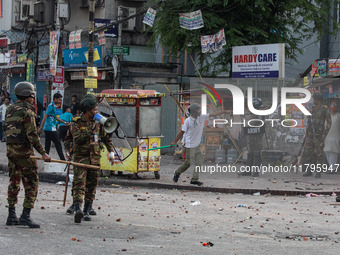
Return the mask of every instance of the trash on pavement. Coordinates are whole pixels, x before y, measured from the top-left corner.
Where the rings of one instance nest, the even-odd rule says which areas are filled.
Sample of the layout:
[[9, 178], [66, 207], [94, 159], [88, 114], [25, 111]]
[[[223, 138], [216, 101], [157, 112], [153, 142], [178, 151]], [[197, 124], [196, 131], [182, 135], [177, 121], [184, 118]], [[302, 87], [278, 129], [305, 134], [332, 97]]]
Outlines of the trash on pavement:
[[201, 204], [201, 202], [199, 201], [191, 201], [190, 205], [192, 206], [196, 206]]

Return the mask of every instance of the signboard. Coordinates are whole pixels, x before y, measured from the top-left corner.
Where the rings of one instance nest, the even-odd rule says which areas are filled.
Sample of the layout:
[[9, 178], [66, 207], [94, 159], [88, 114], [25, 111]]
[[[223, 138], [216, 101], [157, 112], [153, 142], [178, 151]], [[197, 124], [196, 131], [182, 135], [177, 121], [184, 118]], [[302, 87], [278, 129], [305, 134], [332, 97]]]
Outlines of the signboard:
[[[111, 37], [113, 38], [118, 37], [118, 24], [114, 25], [110, 25], [113, 26], [104, 30], [105, 31], [104, 33], [105, 37]], [[95, 28], [99, 28], [98, 27], [111, 24], [111, 20], [109, 19], [96, 19], [98, 18], [94, 19], [95, 27]]]
[[87, 67], [87, 72], [89, 77], [98, 77], [98, 74], [97, 67]]
[[56, 74], [57, 75], [53, 76], [53, 84], [52, 86], [59, 88], [63, 88], [64, 86], [64, 67], [60, 66], [58, 66], [56, 70]]
[[284, 78], [285, 56], [285, 44], [264, 44], [262, 45], [238, 46], [232, 48], [232, 77], [235, 78]]
[[51, 74], [49, 70], [37, 70], [37, 81], [50, 81], [52, 78]]
[[34, 67], [32, 59], [28, 59], [27, 61], [26, 76], [26, 81], [33, 83], [34, 82], [33, 78], [34, 70], [33, 71]]
[[8, 39], [6, 38], [1, 38], [0, 41], [0, 48], [5, 47], [7, 47], [8, 43]]
[[85, 86], [83, 87], [88, 88], [97, 88], [97, 79], [87, 78], [85, 78]]
[[[74, 49], [65, 49], [64, 52], [64, 66], [67, 67], [88, 67], [86, 55], [88, 51], [88, 50], [87, 46], [86, 48]], [[101, 46], [96, 46], [95, 48], [94, 46], [95, 52], [97, 51], [99, 58], [98, 60], [94, 61], [93, 65], [97, 67], [102, 67], [102, 57], [101, 59], [102, 53]], [[96, 55], [97, 54], [94, 54], [94, 60]]]
[[328, 62], [328, 71], [329, 73], [333, 73], [340, 72], [340, 60], [338, 59], [329, 59]]
[[126, 46], [113, 46], [112, 49], [112, 54], [115, 55], [129, 55], [130, 51], [130, 47]]

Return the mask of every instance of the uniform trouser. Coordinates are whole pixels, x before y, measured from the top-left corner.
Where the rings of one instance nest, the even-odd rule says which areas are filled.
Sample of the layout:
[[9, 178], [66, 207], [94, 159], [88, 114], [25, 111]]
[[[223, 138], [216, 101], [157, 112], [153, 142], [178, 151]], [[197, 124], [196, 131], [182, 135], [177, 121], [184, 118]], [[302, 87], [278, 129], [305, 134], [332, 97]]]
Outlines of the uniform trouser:
[[14, 207], [18, 200], [17, 198], [20, 190], [20, 180], [22, 180], [25, 192], [25, 197], [23, 205], [24, 208], [33, 208], [37, 196], [39, 179], [38, 180], [38, 175], [37, 171], [38, 167], [37, 165], [37, 161], [29, 158], [8, 158], [9, 177], [10, 177], [9, 181], [8, 192], [8, 201], [9, 207]]
[[56, 131], [45, 131], [45, 150], [48, 155], [50, 151], [51, 141], [55, 144], [56, 149], [60, 159], [62, 160], [66, 160], [65, 159], [62, 148], [61, 143], [59, 139], [58, 132]]
[[72, 191], [73, 195], [73, 203], [78, 203], [82, 204], [84, 195], [85, 195], [85, 203], [92, 203], [95, 197], [96, 191], [96, 187], [97, 187], [100, 174], [100, 170], [96, 170], [77, 167], [74, 171], [74, 175]]
[[[186, 158], [185, 162], [176, 170], [176, 174], [181, 174], [187, 170], [191, 165], [193, 165], [201, 167], [203, 162], [203, 155], [200, 144], [199, 146], [198, 146], [194, 148], [185, 148]], [[195, 168], [193, 171], [193, 175], [191, 181], [197, 181], [199, 178], [199, 171]]]
[[319, 164], [323, 164], [324, 162], [323, 147], [324, 149], [324, 142], [322, 138], [322, 135], [316, 134], [315, 136], [311, 135], [307, 135], [306, 142], [305, 151], [306, 157], [306, 161], [304, 161], [308, 164], [314, 164], [312, 163]]

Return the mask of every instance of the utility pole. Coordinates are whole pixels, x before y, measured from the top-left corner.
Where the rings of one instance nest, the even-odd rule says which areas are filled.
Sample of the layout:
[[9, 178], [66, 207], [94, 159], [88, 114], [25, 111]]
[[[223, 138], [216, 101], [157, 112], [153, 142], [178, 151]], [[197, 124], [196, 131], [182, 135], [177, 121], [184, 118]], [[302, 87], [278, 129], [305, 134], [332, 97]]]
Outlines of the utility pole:
[[[95, 32], [94, 21], [95, 5], [95, 1], [93, 0], [89, 0], [89, 38], [88, 57], [88, 67], [93, 67], [94, 46], [94, 36]], [[88, 92], [93, 92], [93, 89], [88, 89]], [[89, 76], [89, 78], [92, 78], [92, 76]]]

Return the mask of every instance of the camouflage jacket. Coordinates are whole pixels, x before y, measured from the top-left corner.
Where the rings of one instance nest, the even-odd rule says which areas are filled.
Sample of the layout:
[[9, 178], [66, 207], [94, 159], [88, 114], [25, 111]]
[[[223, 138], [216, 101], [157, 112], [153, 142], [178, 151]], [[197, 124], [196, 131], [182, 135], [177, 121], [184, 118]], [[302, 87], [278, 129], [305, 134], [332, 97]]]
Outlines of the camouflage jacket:
[[328, 132], [331, 126], [331, 117], [327, 106], [323, 105], [321, 105], [318, 109], [314, 106], [313, 106], [311, 114], [312, 114], [311, 119], [311, 123], [308, 123], [307, 131], [310, 132], [315, 132], [315, 134], [324, 135], [322, 134], [327, 135]]
[[33, 146], [40, 154], [46, 153], [44, 149], [41, 144], [40, 139], [37, 133], [37, 129], [35, 119], [35, 108], [29, 103], [25, 101], [18, 101], [7, 108], [5, 120], [5, 132], [7, 147], [7, 157], [28, 157], [34, 154]]
[[106, 133], [100, 124], [92, 120], [89, 122], [86, 121], [83, 114], [80, 115], [73, 118], [71, 124], [70, 131], [66, 137], [64, 142], [65, 150], [73, 154], [74, 161], [78, 162], [82, 162], [82, 159], [90, 159], [92, 165], [99, 165], [100, 157], [100, 143], [103, 142], [109, 152], [113, 152], [114, 150], [113, 145], [111, 139], [111, 134]]

